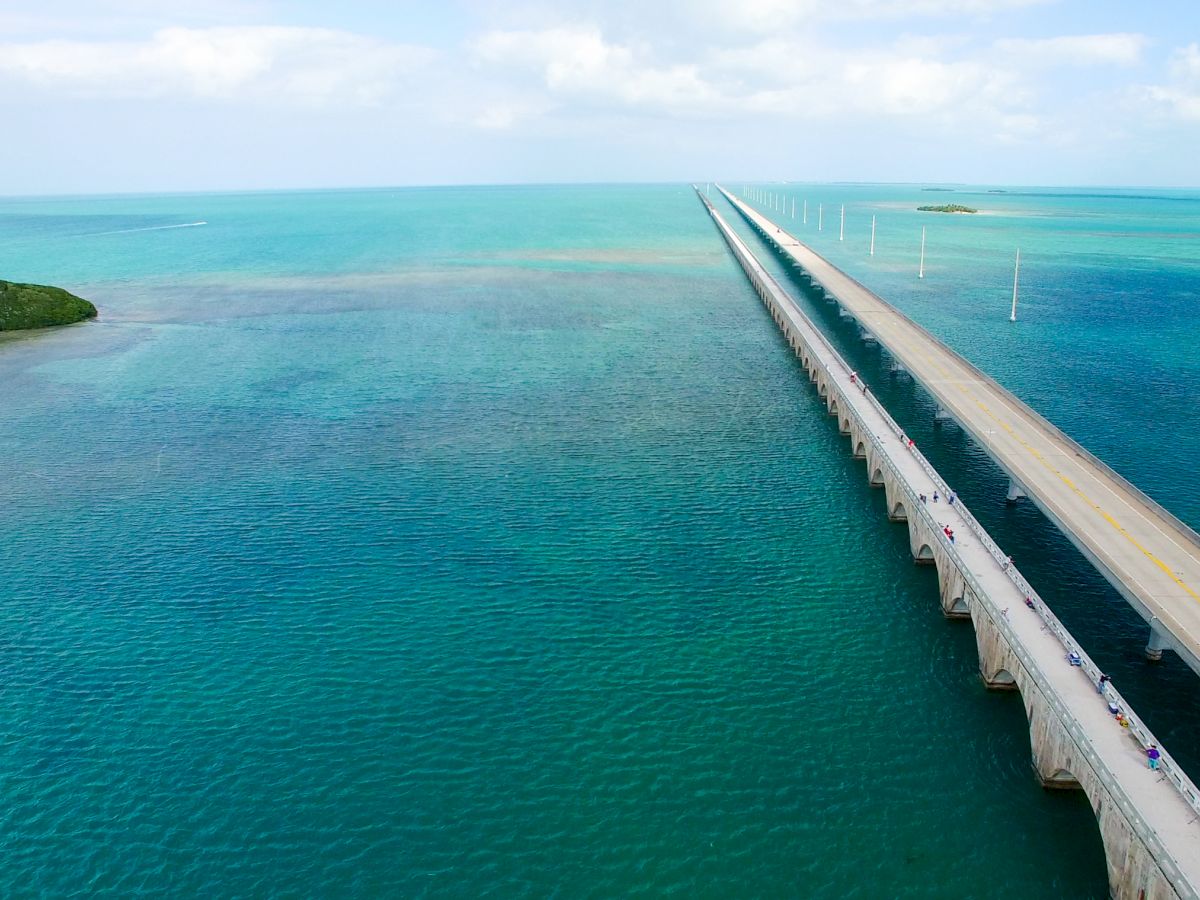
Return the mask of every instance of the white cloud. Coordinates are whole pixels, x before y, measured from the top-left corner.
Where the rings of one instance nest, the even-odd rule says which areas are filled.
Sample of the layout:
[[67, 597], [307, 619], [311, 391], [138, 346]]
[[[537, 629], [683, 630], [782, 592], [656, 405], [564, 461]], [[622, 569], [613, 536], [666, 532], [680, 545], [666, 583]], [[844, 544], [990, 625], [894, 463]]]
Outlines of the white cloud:
[[140, 98], [182, 95], [206, 99], [261, 99], [317, 105], [336, 103], [375, 105], [392, 93], [405, 76], [430, 61], [436, 54], [426, 48], [390, 43], [331, 29], [280, 27], [221, 27], [213, 28], [165, 28], [143, 41], [50, 41], [0, 44], [0, 74], [77, 96]]
[[270, 14], [271, 0], [170, 0], [170, 4], [157, 0], [42, 0], [35, 5], [29, 2], [25, 11], [0, 11], [0, 35], [6, 38], [43, 39], [47, 37], [111, 38], [145, 34], [166, 26], [225, 26], [255, 24], [267, 20]]
[[[485, 102], [482, 108], [468, 118], [469, 124], [486, 131], [509, 131], [521, 124], [537, 118], [548, 112], [548, 106], [544, 103], [526, 101], [521, 99], [512, 98], [508, 99]], [[461, 117], [451, 114], [444, 117], [447, 122], [461, 121]]]
[[[729, 119], [763, 114], [793, 121], [886, 117], [924, 128], [958, 129], [964, 121], [1010, 139], [1029, 131], [1028, 92], [1011, 69], [974, 60], [946, 61], [921, 51], [934, 45], [908, 40], [900, 47], [866, 47], [848, 51], [834, 49], [813, 38], [775, 37], [732, 49], [717, 50], [698, 48], [694, 60], [667, 64], [656, 60], [652, 46], [609, 42], [597, 27], [591, 25], [528, 31], [491, 32], [475, 42], [472, 50], [492, 81], [511, 81], [511, 69], [535, 76], [525, 88], [544, 102], [534, 116], [594, 107], [635, 113], [645, 109], [675, 119], [708, 117]], [[475, 122], [484, 128], [508, 127], [514, 120], [506, 105], [488, 107]], [[527, 96], [526, 110], [535, 108]]]
[[1149, 41], [1144, 35], [1129, 33], [1113, 33], [1089, 35], [1065, 36], [1043, 39], [1003, 39], [995, 42], [995, 48], [1001, 53], [1019, 60], [1022, 64], [1048, 66], [1065, 64], [1076, 65], [1108, 64], [1113, 65], [1131, 65], [1140, 61], [1142, 53]]
[[1010, 10], [1053, 2], [1053, 0], [849, 0], [847, 6], [865, 17], [887, 17], [904, 18], [911, 16], [962, 16], [985, 17]]
[[829, 60], [818, 77], [798, 81], [774, 90], [753, 92], [747, 101], [755, 109], [777, 115], [784, 113], [799, 119], [827, 123], [869, 123], [871, 129], [882, 135], [916, 131], [930, 139], [966, 131], [982, 135], [1012, 135], [1015, 118], [1022, 114], [1026, 93], [1011, 73], [976, 62], [949, 62], [891, 52], [860, 52]]
[[782, 35], [790, 31], [831, 22], [950, 18], [979, 20], [1012, 10], [1054, 2], [1054, 0], [653, 0], [556, 0], [552, 5], [538, 0], [492, 0], [492, 7], [504, 10], [493, 17], [502, 22], [521, 21], [529, 28], [584, 21], [595, 24], [607, 34], [658, 34], [683, 41], [699, 41], [709, 46], [737, 41], [747, 35]]
[[1174, 51], [1169, 61], [1168, 68], [1170, 83], [1163, 85], [1153, 85], [1142, 88], [1137, 94], [1138, 98], [1148, 102], [1158, 109], [1186, 121], [1200, 122], [1200, 44], [1193, 43]]
[[476, 58], [483, 63], [536, 72], [550, 96], [605, 105], [617, 104], [632, 108], [677, 109], [688, 106], [699, 109], [720, 99], [691, 64], [656, 65], [646, 58], [647, 49], [608, 42], [594, 26], [543, 29], [536, 31], [497, 31], [483, 35], [471, 45]]
[[1194, 43], [1174, 51], [1169, 66], [1170, 72], [1176, 79], [1189, 84], [1200, 87], [1200, 44]]

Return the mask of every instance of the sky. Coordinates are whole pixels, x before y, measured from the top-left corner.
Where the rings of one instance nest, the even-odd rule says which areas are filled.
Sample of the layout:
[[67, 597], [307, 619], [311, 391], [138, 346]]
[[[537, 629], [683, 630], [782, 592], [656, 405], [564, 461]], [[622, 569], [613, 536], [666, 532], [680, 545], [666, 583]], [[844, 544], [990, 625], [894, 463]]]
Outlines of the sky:
[[0, 195], [454, 184], [782, 180], [1057, 185], [1200, 186], [1200, 0], [464, 0], [5, 0], [0, 16]]

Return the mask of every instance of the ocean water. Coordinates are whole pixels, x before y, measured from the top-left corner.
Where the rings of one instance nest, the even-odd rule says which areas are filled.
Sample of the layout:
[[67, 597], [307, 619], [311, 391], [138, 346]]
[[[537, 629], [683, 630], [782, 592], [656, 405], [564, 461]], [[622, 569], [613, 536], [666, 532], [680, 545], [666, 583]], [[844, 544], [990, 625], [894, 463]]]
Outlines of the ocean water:
[[[0, 275], [61, 284], [95, 300], [99, 322], [0, 340], [1, 633], [0, 894], [21, 895], [546, 896], [1105, 897], [1107, 890], [1097, 826], [1083, 796], [1044, 793], [1032, 778], [1021, 700], [981, 688], [970, 626], [941, 619], [932, 572], [912, 566], [903, 527], [892, 524], [688, 186], [483, 188], [0, 200]], [[848, 206], [847, 241], [825, 228], [813, 243], [998, 377], [1187, 521], [1200, 520], [1200, 493], [1185, 475], [1196, 458], [1195, 396], [1198, 199], [1192, 195], [985, 195], [995, 215], [930, 221], [926, 280], [911, 278], [912, 201], [946, 197], [910, 187], [786, 187]], [[952, 427], [934, 431], [925, 401], [818, 306], [813, 309], [1017, 559], [1179, 757], [1200, 723], [1194, 677], [1175, 662], [1143, 664], [1134, 617], [1027, 506], [1005, 507], [1001, 480]], [[1020, 328], [1008, 328], [1005, 277], [1019, 239], [1025, 284]], [[877, 257], [861, 254], [861, 216], [879, 215]]]

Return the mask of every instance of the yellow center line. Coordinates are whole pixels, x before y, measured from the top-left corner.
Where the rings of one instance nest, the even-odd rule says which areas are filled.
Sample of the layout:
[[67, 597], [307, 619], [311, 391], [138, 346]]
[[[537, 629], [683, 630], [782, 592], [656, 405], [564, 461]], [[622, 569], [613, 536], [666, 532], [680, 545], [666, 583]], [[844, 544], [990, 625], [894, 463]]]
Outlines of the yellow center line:
[[1069, 478], [1047, 461], [1040, 452], [1030, 445], [997, 416], [981, 401], [977, 401], [977, 405], [994, 421], [1003, 427], [1048, 470], [1058, 477], [1072, 491], [1100, 514], [1103, 519], [1195, 600], [1200, 601], [1200, 595], [1174, 573], [1174, 571], [1134, 537], [1109, 513], [1093, 500]]
[[[1022, 438], [1014, 428], [991, 411], [983, 401], [976, 399], [976, 405], [990, 418], [1016, 440], [1045, 468], [1056, 476], [1073, 492], [1100, 514], [1102, 518], [1194, 599], [1200, 602], [1200, 595], [1181, 579], [1162, 561], [1131, 534], [1109, 513], [1093, 500], [1070, 479], [1050, 463], [1042, 453]], [[962, 394], [970, 394], [968, 387], [954, 379], [954, 374], [939, 361], [918, 352], [913, 356], [922, 360], [945, 380], [954, 382]], [[788, 250], [788, 254], [798, 262], [800, 261], [794, 251]], [[913, 348], [904, 341], [905, 348], [912, 354]], [[861, 319], [865, 316], [861, 311], [857, 316]], [[769, 222], [765, 218], [755, 215], [764, 222]]]

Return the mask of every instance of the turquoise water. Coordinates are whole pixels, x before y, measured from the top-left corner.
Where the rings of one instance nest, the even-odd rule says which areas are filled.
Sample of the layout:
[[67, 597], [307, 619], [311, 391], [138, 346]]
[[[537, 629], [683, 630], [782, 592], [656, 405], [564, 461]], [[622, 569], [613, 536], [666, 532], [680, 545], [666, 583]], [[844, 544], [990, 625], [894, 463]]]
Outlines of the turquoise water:
[[[933, 573], [911, 566], [903, 527], [894, 526], [686, 186], [451, 189], [0, 201], [0, 274], [75, 288], [101, 307], [100, 322], [0, 341], [0, 421], [4, 653], [0, 891], [6, 895], [115, 894], [490, 896], [1106, 896], [1102, 848], [1087, 801], [1036, 787], [1020, 700], [982, 690], [970, 628], [938, 614]], [[1195, 457], [1195, 433], [1154, 435], [1156, 415], [1189, 425], [1196, 409], [1171, 407], [1171, 390], [1193, 397], [1197, 275], [1194, 240], [1197, 218], [1194, 197], [1160, 199], [1005, 197], [1022, 214], [931, 224], [928, 278], [914, 287], [898, 237], [871, 262], [853, 259], [851, 244], [820, 247], [955, 344], [1192, 523], [1200, 500], [1183, 473]], [[954, 430], [929, 431], [925, 444], [1049, 596], [1052, 581], [1125, 692], [1140, 691], [1173, 752], [1200, 720], [1194, 685], [1175, 662], [1148, 668], [1136, 658], [1136, 623], [1033, 513], [998, 502], [996, 476]], [[927, 413], [912, 385], [870, 373], [879, 362], [834, 321], [829, 327], [918, 433]], [[825, 186], [904, 231], [917, 189]], [[1021, 341], [1004, 331], [1006, 255], [1016, 235], [1029, 262]], [[1136, 395], [1126, 379], [1136, 351], [1158, 380]], [[1102, 237], [1078, 259], [1069, 232], [1083, 220]], [[1136, 242], [1140, 260], [1111, 256], [1125, 240]]]

